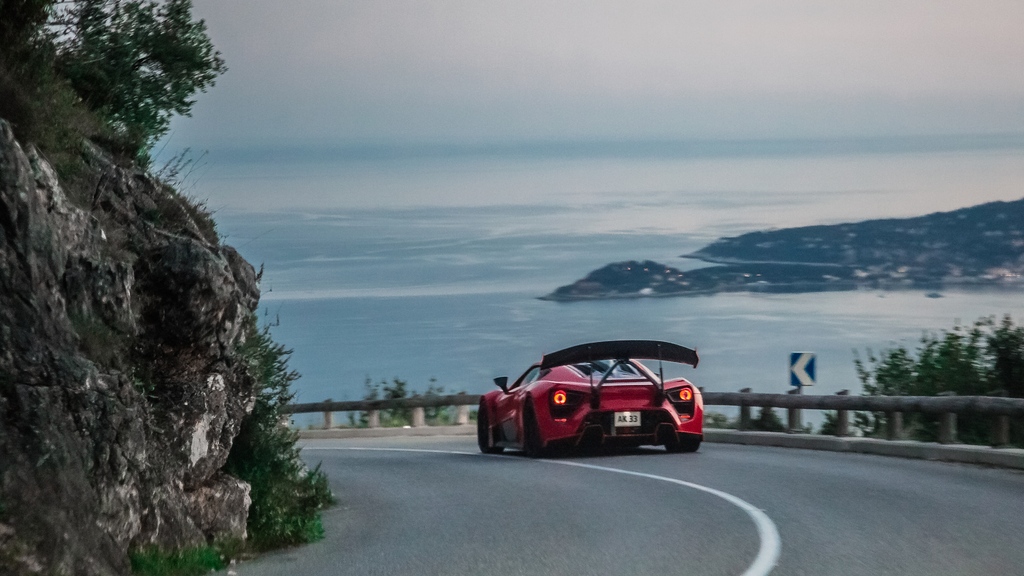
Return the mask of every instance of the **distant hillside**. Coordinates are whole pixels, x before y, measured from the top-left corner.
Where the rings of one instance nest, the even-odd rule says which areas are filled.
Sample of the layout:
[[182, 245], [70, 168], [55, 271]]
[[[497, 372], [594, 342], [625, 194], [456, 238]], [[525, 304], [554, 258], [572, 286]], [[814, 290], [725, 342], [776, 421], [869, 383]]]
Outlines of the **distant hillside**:
[[576, 282], [559, 288], [544, 299], [561, 300], [650, 297], [704, 294], [729, 291], [808, 292], [865, 288], [886, 289], [920, 288], [933, 290], [951, 286], [992, 286], [1024, 288], [1024, 199], [1010, 202], [994, 202], [953, 211], [905, 219], [885, 219], [825, 226], [814, 226], [757, 232], [718, 240], [686, 257], [721, 265], [684, 272], [652, 261], [611, 263]]

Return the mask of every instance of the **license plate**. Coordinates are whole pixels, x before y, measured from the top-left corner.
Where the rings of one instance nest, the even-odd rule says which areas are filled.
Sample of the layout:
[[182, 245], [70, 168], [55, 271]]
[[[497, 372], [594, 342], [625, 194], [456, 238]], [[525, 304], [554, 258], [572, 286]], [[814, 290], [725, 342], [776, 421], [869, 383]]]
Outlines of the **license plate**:
[[637, 427], [641, 426], [641, 412], [637, 411], [628, 411], [624, 412], [614, 412], [614, 427], [618, 428], [621, 427]]

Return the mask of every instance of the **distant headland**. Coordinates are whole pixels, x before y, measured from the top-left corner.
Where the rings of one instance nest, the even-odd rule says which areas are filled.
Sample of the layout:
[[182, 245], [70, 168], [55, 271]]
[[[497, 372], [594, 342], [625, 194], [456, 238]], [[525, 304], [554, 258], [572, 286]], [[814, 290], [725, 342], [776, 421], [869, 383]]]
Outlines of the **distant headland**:
[[994, 202], [952, 211], [904, 219], [886, 219], [755, 232], [720, 239], [691, 254], [681, 255], [717, 265], [686, 271], [649, 260], [611, 263], [588, 274], [585, 278], [559, 288], [541, 299], [560, 301], [701, 295], [737, 291], [792, 293], [870, 289], [923, 289], [934, 297], [940, 289], [954, 287], [1005, 287], [1024, 290], [1024, 199], [1010, 202]]

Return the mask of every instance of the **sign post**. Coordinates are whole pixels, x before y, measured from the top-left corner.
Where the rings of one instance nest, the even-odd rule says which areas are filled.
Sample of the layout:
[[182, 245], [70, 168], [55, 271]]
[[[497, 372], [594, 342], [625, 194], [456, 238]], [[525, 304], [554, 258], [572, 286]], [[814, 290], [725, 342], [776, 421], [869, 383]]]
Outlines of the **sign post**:
[[[815, 354], [811, 352], [792, 352], [790, 356], [790, 383], [794, 388], [788, 393], [793, 394], [802, 394], [803, 387], [815, 385]], [[800, 409], [790, 408], [788, 414], [788, 428], [790, 433], [803, 432], [801, 413]]]

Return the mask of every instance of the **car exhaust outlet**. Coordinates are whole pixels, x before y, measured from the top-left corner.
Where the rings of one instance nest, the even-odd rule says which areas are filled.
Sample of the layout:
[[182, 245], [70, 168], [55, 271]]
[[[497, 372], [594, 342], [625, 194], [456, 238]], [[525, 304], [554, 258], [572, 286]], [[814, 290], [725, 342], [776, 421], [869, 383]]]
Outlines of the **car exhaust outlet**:
[[599, 425], [590, 425], [586, 427], [581, 435], [577, 445], [582, 446], [599, 446], [603, 444], [604, 440], [604, 433], [602, 429]]
[[662, 423], [658, 425], [656, 432], [656, 443], [667, 446], [672, 445], [676, 445], [678, 442], [678, 437], [673, 425], [666, 423]]

